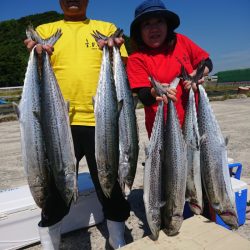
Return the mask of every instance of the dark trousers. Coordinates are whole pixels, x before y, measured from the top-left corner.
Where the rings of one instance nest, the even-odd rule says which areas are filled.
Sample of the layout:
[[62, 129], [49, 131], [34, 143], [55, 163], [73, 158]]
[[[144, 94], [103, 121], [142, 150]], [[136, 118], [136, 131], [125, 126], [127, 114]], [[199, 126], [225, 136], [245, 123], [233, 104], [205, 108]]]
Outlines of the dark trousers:
[[[129, 217], [130, 213], [130, 206], [128, 202], [124, 197], [118, 181], [116, 183], [114, 187], [110, 198], [107, 198], [102, 191], [98, 177], [97, 167], [95, 157], [95, 127], [87, 126], [81, 126], [73, 125], [71, 127], [76, 159], [77, 161], [77, 172], [78, 174], [79, 162], [85, 155], [91, 177], [94, 184], [97, 195], [103, 209], [104, 217], [107, 219], [120, 222], [125, 220]], [[70, 207], [66, 205], [61, 197], [54, 184], [53, 184], [51, 189], [52, 191], [48, 198], [42, 211], [42, 219], [39, 225], [44, 227], [50, 226], [60, 221], [64, 216], [68, 214]]]

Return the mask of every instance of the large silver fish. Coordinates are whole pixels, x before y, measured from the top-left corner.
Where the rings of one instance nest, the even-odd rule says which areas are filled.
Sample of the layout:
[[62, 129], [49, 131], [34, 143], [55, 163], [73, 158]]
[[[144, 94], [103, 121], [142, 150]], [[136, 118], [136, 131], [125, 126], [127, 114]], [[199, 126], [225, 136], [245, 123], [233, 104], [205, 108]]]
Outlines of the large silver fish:
[[200, 158], [200, 139], [198, 126], [197, 115], [194, 92], [192, 87], [189, 92], [189, 98], [186, 110], [183, 131], [184, 139], [186, 143], [187, 147], [187, 157], [188, 165], [187, 176], [186, 197], [186, 201], [188, 201], [189, 206], [192, 212], [196, 214], [200, 214], [203, 210], [202, 184], [201, 181]]
[[[171, 235], [175, 235], [179, 230], [182, 224], [183, 220], [183, 212], [185, 201], [186, 180], [187, 176], [187, 160], [186, 145], [183, 136], [178, 116], [173, 101], [169, 99], [168, 105], [166, 125], [165, 146], [164, 174], [165, 190], [165, 195], [166, 203], [164, 207], [164, 216], [163, 214], [165, 228], [164, 230], [166, 234]], [[180, 79], [176, 78], [170, 86], [172, 87], [176, 87]]]
[[138, 157], [139, 149], [138, 131], [135, 110], [136, 104], [135, 106], [134, 102], [131, 89], [130, 89], [124, 64], [121, 57], [119, 49], [117, 47], [113, 47], [113, 62], [114, 78], [116, 89], [118, 101], [123, 103], [120, 113], [119, 118], [119, 168], [118, 173], [119, 177], [119, 181], [123, 191], [125, 192], [125, 184], [131, 190], [134, 180], [136, 172], [137, 166]]
[[[76, 166], [75, 154], [70, 126], [68, 111], [68, 107], [63, 97], [51, 65], [49, 56], [47, 52], [43, 52], [42, 59], [41, 84], [41, 113], [42, 125], [46, 150], [51, 170], [53, 174], [53, 179], [61, 196], [67, 205], [69, 205], [73, 197], [76, 201], [77, 195]], [[59, 29], [52, 37], [46, 40], [42, 40], [34, 30], [33, 32], [33, 36], [36, 41], [41, 44], [47, 44], [54, 45], [55, 43], [60, 37], [62, 35]]]
[[[115, 183], [118, 177], [119, 153], [119, 135], [118, 124], [119, 112], [117, 99], [115, 86], [113, 76], [109, 50], [106, 44], [103, 49], [102, 63], [101, 66], [97, 91], [94, 102], [94, 109], [96, 125], [95, 128], [95, 153], [100, 184], [104, 193], [108, 197], [110, 197]], [[92, 35], [98, 40], [98, 34]]]
[[[158, 105], [158, 107], [150, 139], [149, 144], [145, 151], [146, 157], [144, 172], [143, 198], [147, 221], [152, 234], [151, 238], [154, 240], [158, 239], [161, 226], [161, 207], [163, 206], [162, 195], [162, 165], [164, 161], [164, 104], [162, 100]], [[157, 90], [159, 84], [151, 77], [151, 81], [155, 89]], [[158, 92], [161, 97], [162, 94], [159, 88]]]
[[208, 199], [212, 207], [225, 223], [233, 228], [238, 228], [238, 223], [235, 201], [235, 195], [232, 188], [228, 166], [228, 162], [226, 144], [220, 128], [209, 102], [206, 92], [202, 85], [199, 85], [199, 94], [198, 117], [198, 122], [201, 139], [201, 167], [202, 179]]
[[[20, 125], [21, 139], [22, 159], [26, 177], [28, 182], [31, 193], [37, 205], [41, 208], [43, 207], [46, 197], [48, 194], [49, 181], [48, 172], [48, 161], [46, 155], [44, 144], [44, 139], [42, 131], [41, 118], [40, 93], [40, 81], [38, 69], [38, 60], [34, 48], [30, 54], [24, 82], [23, 90], [21, 100], [18, 107], [15, 107], [19, 119]], [[30, 38], [28, 29], [27, 31], [27, 37]]]

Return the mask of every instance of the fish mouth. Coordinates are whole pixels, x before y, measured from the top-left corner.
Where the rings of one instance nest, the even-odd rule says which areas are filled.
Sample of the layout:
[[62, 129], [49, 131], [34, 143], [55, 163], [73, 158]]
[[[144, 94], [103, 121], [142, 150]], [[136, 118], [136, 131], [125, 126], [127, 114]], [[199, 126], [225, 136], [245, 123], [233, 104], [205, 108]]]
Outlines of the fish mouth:
[[198, 205], [195, 203], [190, 202], [189, 205], [189, 206], [191, 210], [194, 214], [199, 215], [202, 213], [202, 208]]
[[159, 237], [159, 232], [152, 232], [151, 236], [150, 234], [149, 237], [150, 239], [154, 241], [157, 241]]
[[228, 211], [224, 212], [220, 214], [219, 215], [224, 222], [233, 229], [237, 229], [238, 227], [238, 219], [236, 214], [232, 212]]
[[238, 217], [235, 215], [235, 213], [228, 211], [221, 213], [220, 216], [224, 216], [227, 217], [232, 216], [236, 218]]
[[181, 227], [183, 221], [183, 217], [179, 215], [177, 215], [170, 217], [166, 217], [164, 218], [165, 228], [163, 228], [164, 233], [165, 233], [169, 236], [174, 236], [178, 234]]

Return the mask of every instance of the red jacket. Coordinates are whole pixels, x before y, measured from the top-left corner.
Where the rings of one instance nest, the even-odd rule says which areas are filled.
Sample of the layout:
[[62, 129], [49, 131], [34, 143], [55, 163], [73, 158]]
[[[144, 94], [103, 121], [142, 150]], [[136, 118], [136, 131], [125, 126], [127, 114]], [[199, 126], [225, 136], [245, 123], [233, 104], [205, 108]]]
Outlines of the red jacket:
[[[170, 53], [165, 49], [150, 49], [142, 51], [138, 51], [130, 55], [127, 62], [127, 73], [131, 89], [146, 87], [152, 87], [148, 77], [151, 76], [160, 83], [169, 83], [181, 74], [181, 66], [183, 65], [188, 73], [192, 73], [193, 71], [202, 60], [208, 58], [209, 54], [185, 36], [180, 34], [176, 34], [177, 41], [174, 50]], [[184, 90], [182, 80], [177, 87], [177, 92], [176, 96], [178, 100], [175, 103], [176, 109], [182, 127], [184, 122], [185, 110], [188, 98], [188, 91]], [[150, 137], [158, 105], [156, 102], [153, 105], [144, 107], [145, 113], [145, 123], [149, 138]]]

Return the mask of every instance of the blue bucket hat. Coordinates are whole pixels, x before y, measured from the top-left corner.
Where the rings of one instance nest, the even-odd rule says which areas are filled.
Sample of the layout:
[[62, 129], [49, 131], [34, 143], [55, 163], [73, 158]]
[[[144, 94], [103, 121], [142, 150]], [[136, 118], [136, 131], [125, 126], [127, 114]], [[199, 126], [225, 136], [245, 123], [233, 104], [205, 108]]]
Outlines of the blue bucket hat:
[[180, 24], [180, 20], [178, 15], [171, 11], [167, 10], [163, 2], [159, 0], [147, 0], [143, 2], [135, 9], [135, 17], [133, 21], [130, 26], [130, 37], [134, 37], [134, 36], [138, 31], [139, 26], [140, 22], [144, 20], [146, 18], [151, 16], [160, 15], [163, 17], [165, 17], [168, 23], [168, 24], [173, 30], [177, 28]]

